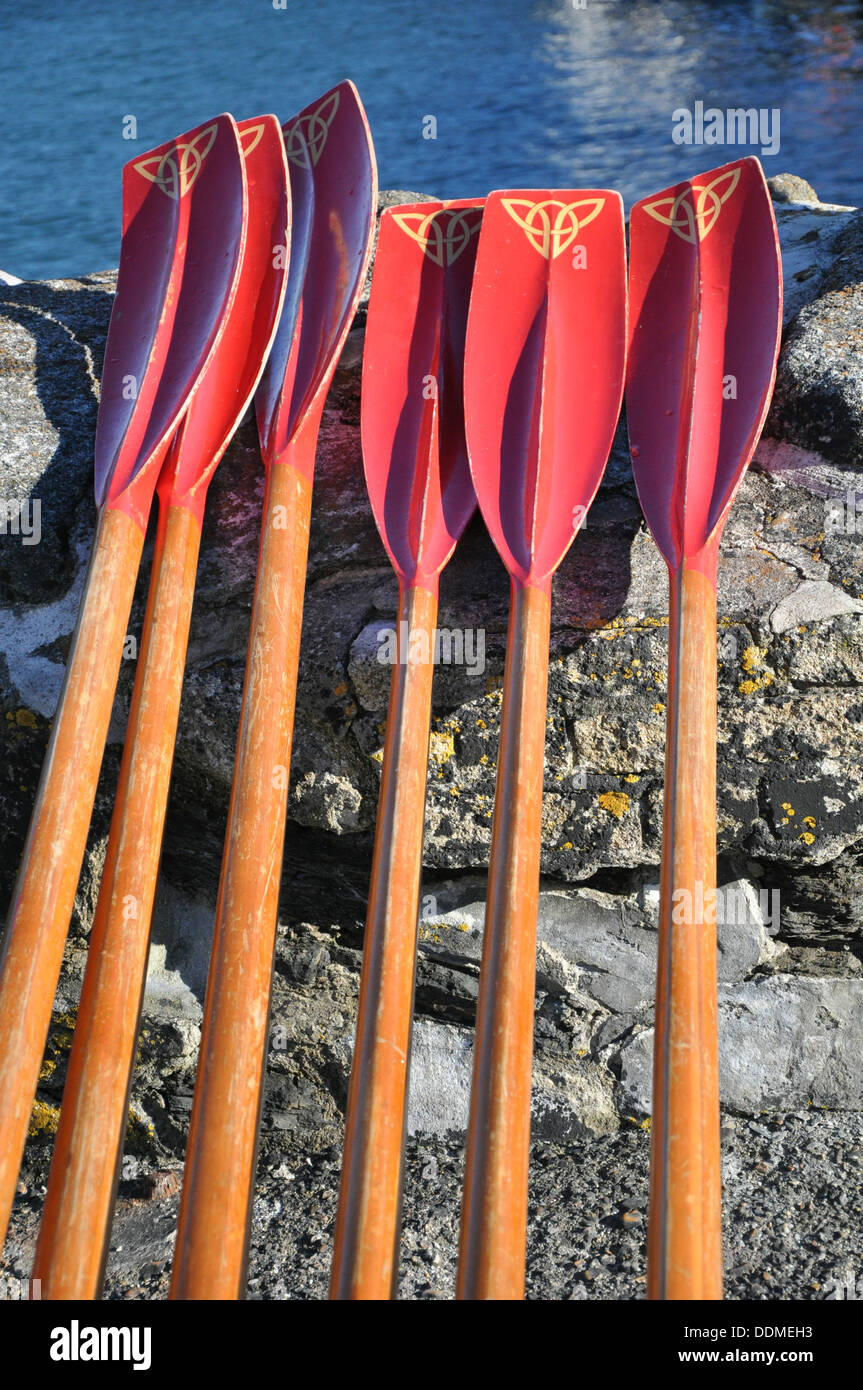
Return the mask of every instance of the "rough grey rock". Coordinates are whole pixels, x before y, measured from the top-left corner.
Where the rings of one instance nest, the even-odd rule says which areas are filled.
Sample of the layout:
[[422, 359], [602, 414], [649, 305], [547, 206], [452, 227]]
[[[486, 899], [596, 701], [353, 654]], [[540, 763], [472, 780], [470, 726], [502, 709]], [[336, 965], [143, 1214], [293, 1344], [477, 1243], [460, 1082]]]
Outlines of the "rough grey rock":
[[825, 581], [804, 581], [793, 593], [780, 600], [770, 616], [771, 627], [775, 633], [785, 633], [807, 622], [817, 623], [843, 614], [863, 612], [863, 603]]
[[[855, 208], [821, 203], [811, 188], [802, 179], [777, 187], [777, 182], [788, 176], [777, 176], [776, 180], [769, 181], [780, 238], [784, 278], [783, 317], [787, 326], [803, 305], [810, 302], [823, 292], [827, 276], [833, 272], [838, 256], [843, 255], [840, 239], [845, 230], [854, 223], [858, 215]], [[782, 196], [787, 191], [795, 196]]]
[[863, 380], [859, 366], [863, 301], [863, 269], [857, 254], [848, 258], [847, 273], [855, 278], [800, 308], [782, 348], [782, 360], [767, 430], [780, 433], [790, 442], [820, 454], [846, 468], [858, 470], [863, 466], [863, 447], [861, 443], [861, 421], [863, 417]]
[[[720, 1083], [723, 1106], [741, 1113], [796, 1110], [808, 1105], [839, 1110], [863, 1110], [863, 1077], [859, 1062], [863, 1045], [863, 980], [815, 979], [779, 974], [767, 979], [719, 986]], [[626, 1103], [638, 1113], [650, 1114], [653, 1030], [646, 1029], [626, 1040], [621, 1050], [621, 1083]]]
[[807, 181], [795, 175], [788, 173], [780, 173], [767, 180], [772, 200], [776, 203], [819, 203], [818, 195]]
[[[611, 894], [588, 888], [551, 887], [548, 882], [540, 893], [538, 917], [538, 972], [541, 983], [551, 991], [570, 991], [574, 998], [588, 997], [614, 1013], [626, 1016], [638, 1014], [653, 1003], [655, 987], [658, 888], [649, 884], [641, 894]], [[419, 930], [421, 952], [455, 964], [481, 961], [485, 880], [470, 876], [439, 884], [424, 900]], [[743, 980], [755, 970], [783, 953], [773, 942], [765, 920], [777, 905], [765, 890], [758, 891], [747, 879], [724, 884], [717, 928], [719, 978], [725, 981]]]
[[[467, 1129], [473, 1058], [473, 1030], [421, 1019], [415, 1025], [412, 1042], [408, 1122], [408, 1133], [461, 1137]], [[532, 1134], [535, 1139], [564, 1142], [575, 1137], [611, 1133], [619, 1127], [611, 1077], [605, 1068], [588, 1059], [561, 1060], [539, 1057], [532, 1090]]]
[[[860, 1296], [861, 1165], [863, 1161], [863, 1115], [809, 1109], [752, 1121], [727, 1114], [722, 1127], [724, 1210], [725, 1297], [730, 1300], [843, 1300]], [[645, 1297], [649, 1129], [631, 1121], [615, 1134], [563, 1144], [535, 1144], [531, 1156], [526, 1295], [533, 1300], [631, 1300]], [[248, 1296], [253, 1299], [323, 1300], [327, 1296], [339, 1175], [336, 1153], [277, 1156], [262, 1161], [253, 1214]], [[440, 1300], [454, 1297], [463, 1163], [462, 1143], [424, 1135], [409, 1140], [406, 1166], [400, 1290], [401, 1299]], [[104, 1295], [110, 1299], [166, 1299], [176, 1227], [180, 1173], [176, 1165], [144, 1170], [128, 1162], [121, 1184]], [[19, 1197], [5, 1253], [3, 1290], [6, 1297], [20, 1296], [32, 1265], [40, 1204], [40, 1175], [32, 1173], [28, 1190]]]
[[467, 1128], [473, 1055], [472, 1038], [468, 1030], [420, 1019], [415, 1025], [412, 1036], [410, 1094], [407, 1126], [409, 1134], [424, 1133], [445, 1136], [450, 1133], [463, 1133]]
[[0, 288], [0, 453], [0, 497], [5, 505], [40, 502], [41, 539], [37, 545], [25, 545], [8, 533], [0, 535], [0, 602], [32, 605], [63, 597], [82, 561], [76, 542], [79, 538], [81, 500], [92, 491], [93, 444], [100, 372], [116, 276], [108, 273], [65, 282], [24, 282]]

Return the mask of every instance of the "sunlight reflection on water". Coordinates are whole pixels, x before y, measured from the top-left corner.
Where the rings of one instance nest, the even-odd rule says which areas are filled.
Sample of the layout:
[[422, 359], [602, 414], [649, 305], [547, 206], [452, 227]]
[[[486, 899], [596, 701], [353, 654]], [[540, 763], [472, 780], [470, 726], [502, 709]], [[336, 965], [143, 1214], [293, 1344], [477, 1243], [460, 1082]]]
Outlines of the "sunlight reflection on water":
[[[746, 152], [739, 147], [673, 144], [671, 112], [699, 100], [712, 106], [780, 109], [781, 151], [763, 161], [768, 174], [789, 171], [807, 178], [825, 200], [863, 203], [859, 129], [863, 120], [863, 3], [812, 4], [809, 0], [589, 0], [583, 9], [566, 0], [438, 0], [431, 6], [388, 0], [293, 0], [279, 13], [268, 0], [151, 0], [117, 10], [115, 0], [88, 0], [87, 7], [4, 6], [0, 52], [0, 268], [25, 276], [65, 275], [117, 264], [120, 172], [125, 161], [226, 108], [240, 118], [271, 109], [285, 118], [346, 75], [355, 78], [368, 111], [378, 155], [381, 186], [429, 192], [445, 197], [477, 195], [498, 187], [616, 185], [629, 205], [636, 197]], [[137, 146], [121, 139], [122, 118], [132, 112], [138, 120]], [[422, 139], [422, 120], [430, 112], [438, 119], [437, 140]]]

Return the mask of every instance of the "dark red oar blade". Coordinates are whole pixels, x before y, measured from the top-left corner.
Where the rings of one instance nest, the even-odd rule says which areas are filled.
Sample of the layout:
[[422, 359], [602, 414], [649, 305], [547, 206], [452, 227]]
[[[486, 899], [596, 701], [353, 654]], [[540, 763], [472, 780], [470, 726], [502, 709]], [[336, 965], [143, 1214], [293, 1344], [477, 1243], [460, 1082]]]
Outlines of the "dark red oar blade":
[[396, 661], [393, 670], [366, 927], [356, 1040], [347, 1111], [346, 1135], [331, 1287], [333, 1298], [388, 1299], [396, 1284], [403, 1157], [437, 607], [438, 578], [476, 506], [464, 435], [463, 362], [469, 300], [483, 200], [411, 205], [385, 211], [381, 220], [364, 347], [362, 402], [362, 437], [366, 479], [377, 526], [399, 579]]
[[632, 210], [630, 225], [631, 340], [627, 378], [627, 418], [634, 475], [641, 505], [655, 540], [668, 565], [675, 568], [716, 542], [766, 417], [774, 379], [781, 326], [781, 261], [772, 206], [759, 161], [750, 156], [641, 201]]
[[[186, 652], [206, 490], [218, 462], [249, 403], [273, 337], [285, 287], [289, 205], [286, 161], [279, 122], [270, 115], [239, 125], [248, 185], [248, 221], [238, 285], [213, 353], [174, 440], [159, 480], [159, 527], [146, 617], [118, 786], [34, 1266], [46, 1299], [93, 1299], [100, 1292], [125, 1127]], [[138, 909], [131, 917], [126, 908], [131, 901]]]
[[772, 207], [759, 161], [747, 157], [643, 200], [633, 208], [630, 233], [632, 329], [627, 386], [627, 413], [634, 474], [644, 514], [670, 572], [670, 609], [667, 736], [654, 1064], [648, 1290], [651, 1298], [716, 1299], [722, 1296], [721, 1206], [715, 916], [704, 912], [716, 889], [716, 575], [719, 538], [729, 508], [750, 459], [770, 402], [781, 329], [781, 261]]
[[96, 438], [96, 495], [101, 511], [87, 582], [6, 931], [0, 981], [0, 1236], [5, 1233], [83, 856], [153, 490], [167, 442], [200, 377], [232, 295], [240, 261], [246, 202], [245, 178], [236, 128], [230, 116], [222, 116], [126, 166], [123, 179], [123, 237], [117, 295], [108, 338]]
[[278, 416], [284, 396], [289, 402], [300, 340], [298, 327], [312, 241], [315, 201], [315, 183], [311, 161], [306, 151], [302, 125], [289, 126], [282, 131], [290, 131], [288, 167], [292, 206], [292, 236], [286, 293], [273, 344], [255, 398], [255, 407], [262, 452], [265, 462], [277, 456], [270, 453], [266, 443], [271, 424]]
[[396, 573], [405, 586], [420, 585], [436, 592], [438, 578], [476, 506], [464, 432], [463, 379], [466, 326], [483, 199], [409, 205], [383, 211], [364, 344], [362, 394], [362, 439], [365, 476], [376, 523]]
[[467, 335], [465, 375], [465, 411], [471, 468], [482, 514], [511, 578], [512, 593], [468, 1139], [458, 1290], [460, 1298], [520, 1299], [524, 1286], [531, 1073], [551, 580], [594, 496], [606, 464], [620, 410], [626, 343], [626, 279], [621, 197], [606, 189], [493, 193], [487, 201], [479, 244]]
[[[257, 415], [267, 476], [261, 546], [235, 766], [173, 1272], [172, 1298], [232, 1299], [243, 1295], [279, 890], [316, 441], [327, 390], [362, 289], [370, 254], [376, 204], [376, 172], [368, 125], [354, 86], [344, 82], [284, 127], [294, 206], [293, 260], [306, 267], [301, 289], [292, 271], [286, 311], [298, 319], [293, 339], [280, 331], [256, 398]], [[309, 220], [307, 191], [314, 185], [313, 212]]]
[[[126, 512], [145, 528], [159, 465], [178, 422], [214, 348], [234, 294], [245, 233], [248, 202], [238, 132], [232, 117], [224, 115], [133, 164], [124, 170], [124, 236], [116, 302], [108, 337], [96, 440], [96, 504]], [[136, 272], [140, 261], [146, 266], [145, 286], [153, 273], [150, 267], [166, 222], [173, 223], [176, 242], [182, 248], [164, 297], [160, 324], [136, 308], [128, 315], [125, 305], [145, 297]], [[148, 211], [156, 199], [158, 213]]]
[[182, 424], [160, 490], [172, 505], [186, 506], [201, 520], [208, 486], [216, 467], [251, 402], [268, 361], [278, 328], [286, 294], [289, 259], [292, 255], [290, 194], [286, 157], [278, 118], [269, 114], [239, 123], [238, 129], [245, 162], [249, 201], [248, 224], [241, 271], [235, 298], [223, 323], [218, 348], [205, 372]]
[[482, 514], [503, 562], [519, 584], [546, 589], [594, 496], [604, 470], [620, 406], [626, 303], [621, 196], [608, 190], [494, 192], [488, 199], [478, 253], [467, 345], [467, 424], [471, 468]]
[[[314, 191], [301, 300], [297, 316], [300, 331], [292, 353], [285, 333], [280, 335], [259, 389], [256, 403], [262, 451], [266, 464], [280, 458], [301, 429], [316, 399], [321, 408], [332, 370], [354, 314], [370, 252], [368, 232], [375, 218], [376, 174], [367, 119], [354, 84], [346, 80], [284, 125], [288, 162], [311, 176]], [[305, 450], [303, 465], [310, 477], [314, 460]]]

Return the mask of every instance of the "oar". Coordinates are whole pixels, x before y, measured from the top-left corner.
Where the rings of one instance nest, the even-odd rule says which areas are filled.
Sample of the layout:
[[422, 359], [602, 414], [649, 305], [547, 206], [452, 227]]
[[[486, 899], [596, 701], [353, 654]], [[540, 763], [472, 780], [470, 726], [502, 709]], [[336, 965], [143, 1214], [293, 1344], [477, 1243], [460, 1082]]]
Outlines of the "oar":
[[607, 459], [621, 405], [626, 337], [626, 284], [623, 217], [619, 194], [606, 190], [496, 192], [488, 197], [479, 243], [467, 335], [465, 374], [465, 415], [471, 468], [481, 512], [511, 579], [511, 601], [468, 1138], [458, 1286], [460, 1299], [519, 1299], [524, 1287], [536, 935], [552, 578], [597, 490]]
[[34, 1277], [41, 1280], [43, 1299], [93, 1299], [100, 1291], [125, 1127], [186, 653], [206, 492], [216, 467], [251, 400], [275, 332], [285, 287], [289, 229], [289, 194], [283, 142], [277, 118], [268, 115], [239, 125], [248, 185], [248, 220], [239, 281], [214, 352], [175, 438], [158, 483], [159, 522], [149, 598], [119, 780], [34, 1267]]
[[482, 199], [401, 207], [382, 214], [365, 337], [362, 396], [362, 443], [367, 484], [377, 525], [398, 579], [396, 660], [393, 667], [368, 910], [331, 1285], [332, 1298], [386, 1299], [396, 1292], [403, 1157], [439, 578], [476, 506], [464, 435], [463, 394], [464, 337], [482, 208]]
[[[307, 245], [302, 247], [296, 263], [308, 262], [301, 285], [295, 281], [292, 255], [286, 324], [280, 331], [257, 397], [258, 422], [267, 473], [261, 543], [234, 776], [216, 916], [199, 1063], [177, 1237], [171, 1297], [197, 1299], [233, 1299], [243, 1296], [268, 1026], [268, 1008], [274, 953], [316, 441], [328, 387], [361, 292], [370, 254], [376, 203], [375, 165], [367, 121], [354, 86], [345, 81], [285, 126], [294, 208], [294, 251], [311, 181], [315, 192]], [[295, 308], [300, 327], [295, 335], [291, 315]]]
[[722, 1297], [720, 1152], [717, 1040], [715, 911], [706, 922], [702, 907], [714, 901], [716, 878], [716, 581], [719, 538], [734, 495], [754, 450], [771, 395], [781, 330], [781, 262], [771, 202], [758, 159], [745, 158], [636, 203], [630, 223], [632, 331], [627, 384], [627, 417], [635, 480], [645, 517], [669, 570], [670, 606], [667, 732], [654, 1065], [648, 1276], [649, 1298], [717, 1299]]
[[84, 851], [152, 496], [165, 450], [214, 346], [239, 268], [245, 199], [243, 164], [233, 118], [224, 115], [126, 165], [123, 176], [123, 231], [118, 286], [107, 343], [95, 445], [96, 499], [100, 515], [79, 617], [8, 922], [0, 978], [0, 1240], [6, 1230]]

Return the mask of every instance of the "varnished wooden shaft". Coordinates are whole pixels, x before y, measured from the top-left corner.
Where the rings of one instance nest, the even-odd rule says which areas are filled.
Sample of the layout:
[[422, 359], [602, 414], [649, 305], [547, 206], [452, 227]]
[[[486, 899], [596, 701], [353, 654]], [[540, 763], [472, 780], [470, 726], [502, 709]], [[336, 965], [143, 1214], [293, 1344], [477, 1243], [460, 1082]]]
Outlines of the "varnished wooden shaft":
[[311, 477], [283, 461], [268, 469], [260, 554], [234, 775], [215, 924], [198, 1069], [188, 1145], [171, 1291], [171, 1298], [228, 1300], [244, 1297], [249, 1222], [255, 1172], [262, 1082], [266, 1060], [270, 996], [281, 872], [312, 495]]
[[150, 931], [179, 710], [201, 533], [199, 521], [183, 506], [160, 510], [156, 549], [126, 739], [90, 945], [33, 1273], [42, 1283], [43, 1299], [92, 1299], [100, 1296], [118, 1169], [122, 1152], [149, 945]]
[[544, 590], [513, 585], [501, 723], [500, 745], [480, 983], [461, 1236], [457, 1297], [464, 1299], [520, 1300], [524, 1293], [537, 908], [538, 903], [550, 613], [550, 597]]
[[648, 1264], [648, 1297], [657, 1299], [710, 1300], [722, 1298], [721, 1203], [716, 983], [716, 933], [714, 896], [716, 883], [716, 576], [685, 568], [670, 579], [671, 600], [667, 712], [667, 738], [654, 1065]]
[[0, 976], [0, 1245], [7, 1227], [51, 1015], [65, 941], [81, 869], [144, 537], [140, 528], [124, 512], [108, 510], [101, 514], [77, 626], [8, 920]]
[[366, 928], [355, 1047], [348, 1100], [345, 1142], [330, 1297], [339, 1299], [384, 1300], [396, 1293], [403, 1160], [433, 676], [434, 635], [438, 597], [424, 588], [399, 588], [397, 664], [393, 667]]

